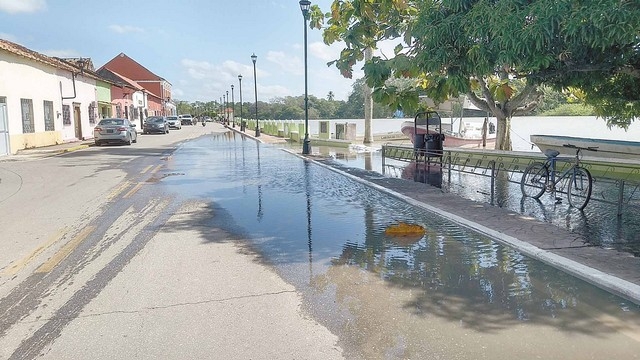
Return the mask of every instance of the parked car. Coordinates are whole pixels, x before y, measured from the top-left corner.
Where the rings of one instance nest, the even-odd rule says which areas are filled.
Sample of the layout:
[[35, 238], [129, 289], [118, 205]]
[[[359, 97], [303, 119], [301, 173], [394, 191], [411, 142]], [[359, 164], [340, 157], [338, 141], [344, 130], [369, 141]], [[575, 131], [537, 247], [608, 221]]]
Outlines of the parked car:
[[132, 123], [127, 119], [113, 118], [107, 118], [99, 121], [99, 122], [94, 128], [94, 137], [95, 145], [99, 146], [105, 143], [124, 143], [130, 145], [137, 142], [137, 138], [136, 125]]
[[193, 125], [195, 124], [195, 120], [193, 118], [190, 114], [184, 114], [186, 115], [181, 115], [179, 116], [182, 125]]
[[170, 128], [177, 129], [181, 129], [182, 125], [181, 121], [180, 120], [177, 116], [168, 116], [166, 117], [169, 127]]
[[159, 116], [154, 116], [147, 118], [143, 125], [143, 134], [158, 133], [169, 134], [169, 125], [165, 117]]

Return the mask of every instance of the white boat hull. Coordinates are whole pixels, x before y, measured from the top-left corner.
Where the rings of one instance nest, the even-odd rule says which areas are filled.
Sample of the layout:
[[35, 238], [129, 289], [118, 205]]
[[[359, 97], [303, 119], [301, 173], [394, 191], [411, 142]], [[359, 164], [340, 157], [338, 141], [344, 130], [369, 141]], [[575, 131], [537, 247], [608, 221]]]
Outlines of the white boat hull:
[[570, 145], [586, 148], [594, 148], [594, 150], [581, 150], [581, 153], [585, 156], [605, 158], [640, 159], [640, 142], [618, 140], [598, 139], [551, 135], [530, 135], [530, 140], [543, 152], [548, 149], [556, 150], [562, 154], [575, 155], [576, 150], [570, 147], [563, 146]]
[[[461, 136], [454, 134], [445, 133], [443, 147], [482, 147], [483, 141], [481, 134], [476, 133], [469, 136]], [[433, 133], [433, 130], [427, 130], [426, 126], [420, 125], [416, 127], [413, 121], [405, 121], [402, 125], [401, 131], [405, 136], [409, 137], [412, 143], [414, 143], [415, 137], [415, 133], [424, 134]], [[493, 134], [487, 134], [486, 142], [491, 143], [495, 142], [495, 133]]]

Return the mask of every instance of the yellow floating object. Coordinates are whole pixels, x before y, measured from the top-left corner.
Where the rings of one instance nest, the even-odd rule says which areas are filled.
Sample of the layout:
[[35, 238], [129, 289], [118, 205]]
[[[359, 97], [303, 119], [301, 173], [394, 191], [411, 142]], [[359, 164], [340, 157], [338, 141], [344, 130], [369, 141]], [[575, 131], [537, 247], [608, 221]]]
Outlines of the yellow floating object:
[[414, 224], [410, 224], [402, 222], [397, 223], [399, 224], [388, 226], [386, 230], [385, 229], [385, 234], [391, 236], [421, 236], [425, 234], [425, 230], [422, 226]]

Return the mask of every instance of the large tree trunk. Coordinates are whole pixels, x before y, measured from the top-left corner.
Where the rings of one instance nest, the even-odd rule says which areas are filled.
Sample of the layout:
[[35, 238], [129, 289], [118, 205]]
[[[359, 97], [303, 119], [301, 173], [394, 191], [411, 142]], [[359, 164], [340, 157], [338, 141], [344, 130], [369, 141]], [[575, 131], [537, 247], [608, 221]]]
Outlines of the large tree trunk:
[[512, 151], [512, 144], [510, 136], [511, 122], [511, 118], [504, 115], [501, 113], [496, 115], [497, 122], [496, 137], [495, 150], [503, 150]]
[[[365, 82], [364, 87], [364, 123], [365, 127], [364, 132], [364, 144], [370, 144], [373, 142], [372, 133], [372, 116], [373, 106], [372, 91], [370, 87]], [[365, 63], [372, 59], [372, 48], [366, 48], [365, 51]]]

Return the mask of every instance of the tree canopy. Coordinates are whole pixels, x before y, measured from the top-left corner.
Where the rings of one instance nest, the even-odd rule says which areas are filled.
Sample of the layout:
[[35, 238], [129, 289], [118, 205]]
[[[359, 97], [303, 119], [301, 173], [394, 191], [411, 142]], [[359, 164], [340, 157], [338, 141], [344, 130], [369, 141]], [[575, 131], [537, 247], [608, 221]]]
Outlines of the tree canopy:
[[[465, 93], [475, 105], [493, 113], [498, 119], [497, 148], [510, 149], [509, 117], [536, 107], [542, 93], [537, 90], [538, 85], [547, 84], [557, 89], [569, 89], [613, 124], [626, 127], [640, 112], [640, 6], [637, 0], [344, 0], [334, 0], [328, 13], [312, 12], [317, 18], [313, 25], [319, 28], [322, 18], [328, 21], [323, 33], [325, 43], [345, 42], [340, 58], [330, 63], [338, 68], [344, 76], [351, 77], [353, 65], [362, 60], [365, 48], [376, 48], [381, 41], [395, 41], [394, 53], [376, 57], [364, 66], [367, 83], [374, 87], [374, 99], [397, 107], [407, 109], [418, 108], [420, 95], [426, 95], [437, 102]], [[388, 78], [412, 78], [415, 86], [401, 89], [388, 85]]]

